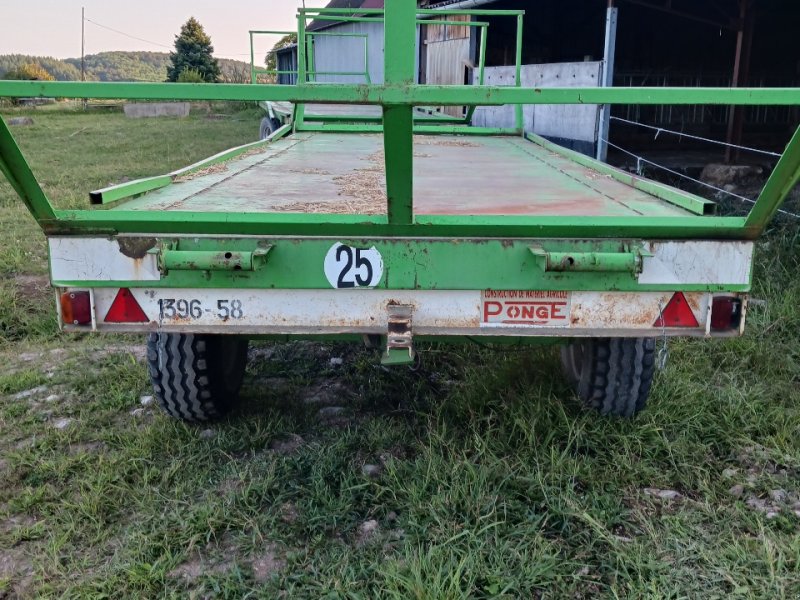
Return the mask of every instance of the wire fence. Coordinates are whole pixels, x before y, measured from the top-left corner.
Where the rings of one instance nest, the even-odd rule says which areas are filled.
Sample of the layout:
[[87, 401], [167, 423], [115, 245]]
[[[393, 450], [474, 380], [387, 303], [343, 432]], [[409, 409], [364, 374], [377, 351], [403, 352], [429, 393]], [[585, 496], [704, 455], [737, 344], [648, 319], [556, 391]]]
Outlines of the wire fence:
[[[648, 159], [616, 144], [607, 139], [601, 137], [600, 140], [609, 146], [637, 160], [637, 172], [642, 173], [641, 165], [646, 164], [703, 187], [753, 205], [756, 204], [756, 200], [716, 186]], [[619, 117], [611, 116], [612, 120], [656, 131], [655, 140], [662, 133], [679, 136], [746, 151], [781, 158], [781, 154], [759, 149], [730, 143], [676, 131]], [[783, 209], [778, 209], [778, 213], [796, 219], [800, 219], [800, 214]]]

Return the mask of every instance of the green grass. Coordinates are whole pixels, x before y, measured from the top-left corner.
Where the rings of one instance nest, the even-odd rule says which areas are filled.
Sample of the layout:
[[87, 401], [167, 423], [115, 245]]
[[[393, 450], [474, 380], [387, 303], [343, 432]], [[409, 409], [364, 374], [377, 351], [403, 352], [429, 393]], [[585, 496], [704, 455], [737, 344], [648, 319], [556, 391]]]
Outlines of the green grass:
[[[139, 401], [149, 390], [138, 338], [69, 337], [56, 332], [51, 295], [36, 277], [46, 272], [43, 239], [5, 184], [0, 184], [0, 465], [0, 565], [0, 595], [88, 598], [196, 597], [311, 598], [796, 598], [800, 596], [800, 519], [790, 506], [800, 499], [800, 267], [797, 225], [772, 231], [758, 251], [754, 297], [766, 302], [751, 308], [746, 336], [733, 341], [673, 341], [667, 370], [659, 373], [649, 409], [633, 421], [601, 419], [577, 407], [562, 379], [553, 349], [495, 350], [472, 345], [427, 347], [420, 371], [381, 369], [375, 353], [349, 345], [302, 342], [260, 347], [249, 367], [241, 407], [209, 432], [172, 421]], [[35, 114], [36, 126], [14, 131], [61, 206], [80, 206], [87, 190], [127, 177], [153, 175], [253, 138], [258, 119], [128, 122], [119, 115]], [[318, 413], [323, 406], [340, 406], [346, 411], [329, 420]], [[763, 500], [780, 506], [773, 517], [751, 505]], [[678, 491], [677, 499], [661, 499], [651, 489]], [[363, 465], [379, 466], [378, 477], [365, 476]], [[767, 500], [783, 489], [789, 501]], [[331, 366], [330, 357], [343, 357], [343, 366]], [[116, 152], [103, 144], [116, 138]], [[71, 419], [62, 430], [53, 425]]]

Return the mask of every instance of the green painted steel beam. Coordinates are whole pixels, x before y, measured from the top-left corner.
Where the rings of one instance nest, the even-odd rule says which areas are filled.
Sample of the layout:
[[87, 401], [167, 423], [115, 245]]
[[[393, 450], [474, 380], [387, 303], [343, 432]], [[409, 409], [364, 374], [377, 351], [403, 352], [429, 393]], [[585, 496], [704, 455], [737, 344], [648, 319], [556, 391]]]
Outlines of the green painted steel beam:
[[139, 179], [89, 192], [90, 203], [94, 205], [104, 205], [113, 203], [123, 199], [127, 199], [152, 191], [165, 187], [172, 184], [173, 178], [169, 175], [158, 176]]
[[56, 216], [48, 199], [19, 148], [4, 120], [0, 116], [0, 170], [23, 201], [29, 211], [36, 220], [40, 222], [45, 219], [52, 219]]
[[[479, 127], [473, 127], [466, 125], [422, 125], [418, 120], [412, 129], [415, 134], [438, 135], [492, 136], [497, 135], [515, 135], [519, 133], [517, 129]], [[298, 127], [298, 131], [313, 132], [346, 133], [384, 133], [384, 126], [376, 124], [325, 123], [315, 124], [316, 118], [308, 115], [302, 127]]]
[[290, 133], [292, 126], [287, 124], [276, 130], [269, 138], [227, 150], [183, 168], [164, 175], [136, 180], [90, 192], [90, 200], [92, 204], [108, 204], [124, 199], [128, 199], [172, 184], [177, 178], [187, 176], [217, 164], [231, 160], [243, 154], [266, 146]]
[[0, 97], [34, 97], [150, 100], [272, 101], [392, 105], [437, 106], [528, 104], [605, 104], [678, 105], [700, 104], [713, 105], [800, 105], [800, 88], [613, 88], [529, 88], [478, 86], [377, 85], [325, 84], [284, 85], [151, 83], [0, 81]]
[[643, 191], [660, 199], [699, 215], [710, 215], [715, 213], [716, 206], [714, 202], [667, 185], [644, 179], [621, 170], [578, 152], [566, 148], [535, 134], [527, 133], [525, 138], [553, 152], [634, 188]]
[[[515, 72], [515, 85], [517, 89], [522, 88], [522, 61], [523, 39], [523, 14], [517, 15], [516, 32]], [[517, 104], [514, 106], [515, 116], [515, 125], [521, 134], [524, 130], [524, 109], [522, 104]]]
[[[489, 9], [444, 9], [418, 9], [415, 14], [424, 15], [469, 16], [510, 16], [525, 15], [525, 10], [513, 10], [503, 9], [499, 10]], [[362, 15], [381, 15], [385, 13], [385, 9], [370, 9], [360, 8], [356, 9], [340, 8], [305, 8], [298, 11], [299, 13], [313, 16], [316, 15], [342, 15], [344, 16], [357, 14]]]
[[[382, 123], [383, 119], [382, 116], [354, 115], [326, 115], [310, 113], [306, 115], [307, 122], [336, 123], [362, 123], [369, 124]], [[467, 124], [465, 120], [449, 116], [429, 115], [425, 113], [415, 112], [414, 115], [415, 122], [424, 123], [427, 125], [438, 124], [448, 125]]]
[[[414, 215], [413, 202], [413, 143], [414, 113], [412, 105], [384, 106], [383, 111], [384, 150], [389, 224], [412, 224]], [[386, 25], [384, 29], [384, 77], [387, 85], [401, 86], [413, 84], [415, 79], [415, 53], [407, 51], [416, 46], [416, 27], [415, 20], [416, 0], [393, 0], [386, 8]]]
[[[340, 242], [356, 248], [374, 248], [382, 255], [384, 274], [376, 288], [387, 290], [491, 290], [658, 291], [675, 291], [675, 283], [641, 284], [637, 275], [641, 262], [637, 256], [620, 251], [624, 247], [632, 248], [636, 243], [617, 240], [444, 239], [440, 240], [337, 238], [180, 238], [178, 251], [163, 249], [159, 254], [159, 262], [165, 275], [158, 281], [130, 282], [131, 287], [164, 288], [312, 289], [317, 290], [332, 289], [321, 266], [332, 246]], [[556, 271], [542, 269], [542, 259], [530, 252], [534, 244], [547, 249], [551, 257], [570, 256], [587, 261], [584, 271]], [[746, 291], [749, 286], [744, 282], [733, 285], [698, 283], [680, 285], [681, 291]], [[113, 287], [128, 286], [126, 281], [82, 282], [82, 286]], [[173, 238], [158, 239], [156, 248], [168, 246]], [[69, 286], [76, 282], [57, 280], [55, 284]], [[598, 259], [589, 266], [590, 255]], [[240, 265], [241, 271], [231, 271]]]
[[112, 234], [117, 233], [219, 235], [273, 235], [361, 237], [399, 236], [403, 237], [460, 238], [466, 237], [533, 238], [541, 237], [564, 238], [714, 239], [754, 239], [760, 232], [755, 228], [745, 228], [745, 217], [602, 217], [540, 216], [439, 216], [417, 215], [414, 224], [389, 224], [385, 215], [302, 214], [296, 213], [227, 213], [213, 212], [122, 210], [111, 211], [73, 210], [56, 211], [56, 220], [43, 220], [41, 224], [48, 234]]
[[[338, 23], [345, 22], [377, 22], [382, 23], [386, 20], [381, 17], [349, 16], [344, 15], [321, 15], [313, 17], [315, 21], [330, 21]], [[488, 22], [470, 22], [446, 20], [429, 20], [415, 20], [416, 24], [451, 26], [482, 27], [488, 26]], [[368, 37], [366, 34], [344, 34], [332, 33], [326, 35], [348, 35], [352, 36], [357, 35]], [[313, 35], [317, 32], [311, 32]]]
[[749, 215], [747, 221], [747, 226], [763, 231], [769, 222], [775, 215], [792, 190], [800, 181], [800, 127], [798, 127], [781, 158], [772, 173]]

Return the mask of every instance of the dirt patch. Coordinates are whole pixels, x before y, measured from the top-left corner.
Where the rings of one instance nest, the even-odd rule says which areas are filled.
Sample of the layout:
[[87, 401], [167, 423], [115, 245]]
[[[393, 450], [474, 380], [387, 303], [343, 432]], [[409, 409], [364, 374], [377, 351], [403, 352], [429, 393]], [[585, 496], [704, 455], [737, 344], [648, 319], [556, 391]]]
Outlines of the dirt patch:
[[287, 502], [280, 506], [280, 515], [281, 521], [287, 524], [292, 524], [296, 522], [299, 518], [299, 514], [294, 504], [290, 502]]
[[302, 401], [305, 405], [322, 406], [339, 404], [352, 398], [353, 394], [342, 382], [328, 379], [320, 382], [304, 390], [301, 395]]
[[272, 441], [270, 445], [270, 449], [279, 454], [285, 455], [292, 454], [298, 450], [305, 442], [303, 438], [296, 434], [287, 434], [289, 435]]
[[21, 548], [14, 548], [4, 549], [0, 548], [0, 581], [7, 580], [12, 583], [8, 588], [9, 593], [8, 596], [3, 595], [3, 590], [0, 590], [0, 597], [5, 598], [23, 598], [28, 597], [33, 571], [33, 567], [30, 561]]
[[106, 444], [102, 442], [86, 442], [84, 443], [75, 443], [69, 445], [68, 451], [70, 455], [76, 455], [93, 454], [103, 452], [106, 450]]
[[251, 565], [254, 579], [258, 582], [262, 583], [281, 571], [286, 567], [286, 561], [279, 557], [278, 548], [273, 545], [269, 545], [258, 555], [253, 557]]
[[19, 293], [26, 298], [40, 298], [50, 293], [50, 283], [47, 276], [15, 275], [12, 280]]
[[265, 545], [256, 552], [242, 558], [235, 558], [242, 553], [230, 535], [225, 533], [216, 543], [207, 544], [204, 548], [194, 551], [189, 559], [178, 566], [167, 575], [172, 579], [181, 579], [190, 585], [205, 576], [214, 575], [221, 575], [229, 572], [237, 565], [251, 568], [254, 579], [258, 582], [263, 582], [283, 570], [286, 566], [286, 562], [283, 557], [284, 553], [276, 544], [269, 543]]
[[190, 558], [169, 572], [168, 576], [175, 579], [182, 579], [188, 583], [192, 583], [205, 575], [217, 575], [229, 572], [233, 567], [235, 563], [232, 557], [236, 556], [237, 548], [230, 536], [226, 534], [216, 543], [209, 543], [202, 549], [192, 552]]
[[364, 546], [374, 539], [379, 534], [379, 524], [377, 520], [371, 519], [360, 524], [355, 541], [356, 546]]

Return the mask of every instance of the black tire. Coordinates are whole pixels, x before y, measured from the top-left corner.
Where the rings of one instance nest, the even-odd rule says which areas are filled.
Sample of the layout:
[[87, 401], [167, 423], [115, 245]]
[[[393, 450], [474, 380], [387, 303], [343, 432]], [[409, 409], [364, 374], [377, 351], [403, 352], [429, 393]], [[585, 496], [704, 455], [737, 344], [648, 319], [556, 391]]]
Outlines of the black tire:
[[259, 137], [260, 140], [264, 140], [281, 127], [281, 122], [277, 119], [266, 117], [261, 120], [260, 126]]
[[172, 417], [188, 422], [205, 422], [220, 418], [235, 404], [242, 382], [247, 361], [248, 340], [233, 336], [219, 335], [167, 334], [150, 334], [147, 343], [148, 368], [154, 391], [155, 397], [164, 411]]
[[655, 370], [655, 338], [616, 338], [602, 339], [588, 338], [574, 340], [562, 347], [561, 358], [564, 372], [578, 396], [585, 405], [598, 411], [602, 414], [630, 418], [645, 408], [650, 391]]

